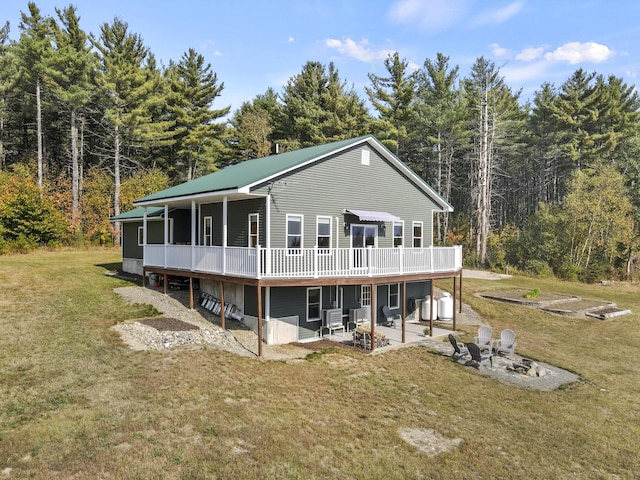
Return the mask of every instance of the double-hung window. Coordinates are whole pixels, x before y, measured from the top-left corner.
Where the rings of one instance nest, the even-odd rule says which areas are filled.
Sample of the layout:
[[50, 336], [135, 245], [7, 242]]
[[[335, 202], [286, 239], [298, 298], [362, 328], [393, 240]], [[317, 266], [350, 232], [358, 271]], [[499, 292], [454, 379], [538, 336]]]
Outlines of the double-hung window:
[[403, 245], [403, 222], [393, 222], [393, 246], [396, 247], [402, 247]]
[[253, 213], [249, 215], [248, 224], [248, 246], [253, 248], [257, 246], [259, 241], [259, 213]]
[[203, 228], [204, 246], [213, 246], [213, 227], [212, 216], [205, 216], [203, 220]]
[[329, 249], [331, 245], [331, 217], [325, 216], [317, 216], [317, 245], [319, 249]]
[[400, 304], [400, 283], [395, 283], [393, 284], [389, 284], [388, 295], [388, 304], [389, 308], [399, 308]]
[[421, 222], [413, 222], [413, 247], [416, 248], [422, 248], [423, 242], [423, 223]]
[[308, 287], [307, 290], [307, 321], [317, 321], [321, 320], [322, 291], [321, 287]]
[[286, 231], [288, 254], [302, 253], [299, 250], [303, 248], [303, 239], [302, 235], [303, 227], [303, 215], [294, 215], [290, 214], [286, 216], [287, 226], [287, 233]]

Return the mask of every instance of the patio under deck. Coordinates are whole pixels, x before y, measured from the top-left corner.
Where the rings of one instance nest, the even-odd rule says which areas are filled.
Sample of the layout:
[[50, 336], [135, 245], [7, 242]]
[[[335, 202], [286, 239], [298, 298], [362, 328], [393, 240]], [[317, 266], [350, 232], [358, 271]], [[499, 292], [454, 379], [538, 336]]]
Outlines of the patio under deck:
[[[427, 327], [421, 323], [405, 322], [405, 343], [402, 342], [402, 328], [400, 324], [397, 328], [388, 327], [381, 325], [376, 325], [375, 330], [376, 334], [382, 334], [386, 336], [389, 341], [389, 345], [382, 347], [376, 347], [373, 352], [382, 352], [405, 346], [420, 344], [430, 341], [440, 341], [445, 338], [451, 333], [454, 333], [452, 322], [439, 322], [442, 326], [450, 324], [451, 328], [433, 327], [433, 336], [425, 335], [423, 330]], [[353, 334], [353, 329], [348, 332], [339, 331], [330, 335], [326, 332], [321, 338], [339, 343], [352, 344]]]

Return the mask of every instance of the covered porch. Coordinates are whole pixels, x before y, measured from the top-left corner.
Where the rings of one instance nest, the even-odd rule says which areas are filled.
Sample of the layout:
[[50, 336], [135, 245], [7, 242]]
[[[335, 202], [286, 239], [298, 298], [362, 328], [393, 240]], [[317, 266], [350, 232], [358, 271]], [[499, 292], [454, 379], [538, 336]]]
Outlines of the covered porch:
[[[448, 325], [438, 323], [439, 326], [433, 326], [432, 335], [425, 334], [424, 330], [429, 327], [423, 323], [405, 322], [404, 327], [400, 325], [396, 328], [379, 325], [375, 326], [375, 332], [385, 336], [389, 343], [388, 345], [382, 347], [378, 347], [373, 351], [385, 351], [409, 345], [419, 345], [431, 341], [439, 341], [446, 338], [448, 334], [452, 333], [452, 325], [450, 321]], [[352, 345], [353, 337], [355, 329], [347, 332], [330, 333], [324, 333], [321, 339], [330, 340], [339, 343]]]

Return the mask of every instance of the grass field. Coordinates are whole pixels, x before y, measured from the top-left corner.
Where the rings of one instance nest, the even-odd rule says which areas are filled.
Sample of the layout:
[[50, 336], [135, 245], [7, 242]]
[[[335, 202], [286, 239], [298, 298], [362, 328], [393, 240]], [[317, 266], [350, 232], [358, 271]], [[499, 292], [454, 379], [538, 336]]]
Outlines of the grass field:
[[[496, 331], [508, 327], [518, 332], [518, 353], [577, 372], [582, 382], [554, 391], [535, 391], [501, 383], [421, 347], [411, 347], [372, 356], [334, 349], [310, 355], [306, 360], [289, 362], [245, 358], [209, 348], [166, 352], [130, 352], [109, 328], [119, 321], [157, 314], [150, 307], [126, 305], [111, 289], [127, 284], [103, 273], [120, 259], [117, 250], [45, 252], [1, 258], [0, 339], [0, 478], [227, 479], [637, 479], [640, 464], [637, 446], [640, 442], [639, 353], [640, 286], [634, 285], [591, 286], [521, 277], [499, 281], [499, 288], [533, 288], [616, 302], [634, 313], [605, 321], [554, 316], [534, 309], [477, 298], [476, 292], [498, 288], [495, 281], [464, 279], [464, 302], [470, 304]], [[429, 429], [448, 439], [462, 439], [457, 448], [432, 458], [401, 439], [404, 429]], [[476, 329], [470, 327], [458, 337], [469, 340]]]

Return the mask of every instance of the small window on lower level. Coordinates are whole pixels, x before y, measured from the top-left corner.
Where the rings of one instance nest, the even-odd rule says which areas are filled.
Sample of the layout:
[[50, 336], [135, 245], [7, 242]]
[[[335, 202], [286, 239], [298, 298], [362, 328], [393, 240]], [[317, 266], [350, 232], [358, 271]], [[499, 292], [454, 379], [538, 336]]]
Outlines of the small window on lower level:
[[317, 321], [321, 319], [322, 292], [320, 287], [311, 287], [307, 289], [307, 321]]

